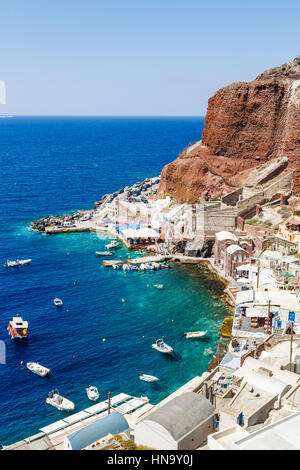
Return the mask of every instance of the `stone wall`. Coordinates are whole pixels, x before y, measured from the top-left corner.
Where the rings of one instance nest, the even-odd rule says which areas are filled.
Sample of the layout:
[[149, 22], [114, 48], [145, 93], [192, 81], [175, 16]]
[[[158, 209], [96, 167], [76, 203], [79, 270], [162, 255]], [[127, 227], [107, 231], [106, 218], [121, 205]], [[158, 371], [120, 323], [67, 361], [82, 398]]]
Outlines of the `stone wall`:
[[254, 195], [246, 199], [241, 200], [237, 204], [238, 215], [242, 215], [248, 212], [252, 209], [256, 207], [257, 204], [262, 204], [265, 202], [269, 201], [277, 194], [283, 193], [290, 196], [292, 190], [294, 171], [288, 174], [275, 181], [266, 188], [258, 192]]

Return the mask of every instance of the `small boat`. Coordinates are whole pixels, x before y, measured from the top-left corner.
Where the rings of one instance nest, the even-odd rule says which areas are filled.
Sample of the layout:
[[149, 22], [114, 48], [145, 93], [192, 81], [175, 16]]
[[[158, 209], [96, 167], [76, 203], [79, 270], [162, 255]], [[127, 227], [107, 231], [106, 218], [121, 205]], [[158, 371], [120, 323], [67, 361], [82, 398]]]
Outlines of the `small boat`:
[[140, 268], [141, 270], [146, 271], [147, 269], [146, 265], [143, 263], [141, 263]]
[[184, 336], [188, 339], [196, 339], [200, 338], [205, 337], [208, 331], [207, 330], [205, 331], [200, 331], [190, 332], [184, 333]]
[[46, 400], [46, 403], [56, 408], [61, 411], [64, 410], [74, 410], [75, 408], [75, 404], [71, 401], [61, 396], [57, 390], [56, 390], [49, 392], [48, 396]]
[[13, 317], [13, 318], [9, 323], [7, 328], [11, 337], [11, 339], [16, 339], [20, 340], [25, 339], [28, 337], [28, 322], [23, 320], [22, 317]]
[[44, 377], [49, 374], [50, 374], [50, 369], [43, 366], [35, 362], [28, 362], [26, 366], [27, 368], [28, 369], [35, 374], [40, 375], [38, 376]]
[[112, 240], [109, 244], [105, 245], [105, 249], [108, 250], [112, 249], [119, 248], [119, 242], [116, 240]]
[[86, 392], [88, 397], [91, 401], [97, 401], [99, 398], [100, 397], [100, 393], [98, 391], [97, 387], [90, 385], [92, 386], [90, 386], [86, 388]]
[[172, 354], [173, 352], [173, 348], [165, 343], [163, 338], [157, 340], [156, 341], [153, 345], [152, 343], [152, 348], [164, 354]]
[[170, 265], [164, 261], [165, 262], [163, 262], [160, 264], [162, 268], [170, 268]]
[[159, 381], [159, 377], [158, 379], [157, 377], [146, 374], [139, 374], [140, 381], [141, 380], [147, 382], [154, 382]]
[[109, 251], [105, 251], [99, 252], [101, 251], [97, 251], [95, 252], [97, 256], [112, 256], [113, 254], [113, 252]]
[[17, 260], [18, 264], [19, 265], [21, 266], [30, 264], [32, 260], [31, 259], [28, 259], [24, 260]]
[[30, 264], [32, 260], [31, 259], [21, 260], [18, 259], [14, 261], [9, 261], [8, 259], [4, 265], [6, 267], [10, 267], [21, 266]]
[[147, 265], [146, 263], [147, 269], [154, 270], [155, 270], [155, 266], [154, 268], [153, 263], [149, 262], [151, 263], [147, 263]]
[[129, 271], [130, 269], [129, 265], [125, 264], [124, 263], [122, 267], [123, 271]]
[[164, 285], [162, 284], [155, 284], [154, 287], [158, 289], [164, 289]]
[[54, 301], [53, 300], [55, 306], [60, 307], [64, 304], [63, 303], [61, 299], [57, 298], [55, 298]]

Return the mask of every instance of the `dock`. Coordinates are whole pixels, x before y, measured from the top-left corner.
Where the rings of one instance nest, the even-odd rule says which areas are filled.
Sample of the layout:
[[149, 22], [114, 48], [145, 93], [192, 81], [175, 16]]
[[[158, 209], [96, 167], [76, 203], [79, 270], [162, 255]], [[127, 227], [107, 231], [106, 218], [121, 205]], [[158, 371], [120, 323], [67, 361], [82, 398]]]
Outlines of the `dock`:
[[90, 227], [73, 227], [69, 228], [65, 227], [56, 227], [58, 226], [51, 227], [51, 226], [45, 228], [45, 233], [48, 234], [55, 234], [74, 233], [89, 232], [96, 231], [94, 228]]
[[118, 265], [128, 264], [137, 265], [144, 263], [159, 263], [164, 261], [169, 257], [167, 257], [163, 255], [154, 255], [152, 256], [140, 257], [132, 259], [107, 260], [103, 260], [102, 265], [105, 267], [110, 267]]
[[[108, 400], [95, 404], [79, 412], [65, 416], [60, 420], [41, 428], [39, 433], [15, 443], [7, 446], [3, 446], [2, 450], [63, 450], [65, 438], [77, 431], [102, 418], [108, 414], [109, 410]], [[111, 409], [124, 415], [131, 428], [135, 425], [137, 421], [141, 419], [155, 407], [149, 403], [148, 397], [142, 397], [138, 398], [124, 393], [120, 393], [112, 397], [110, 405]]]

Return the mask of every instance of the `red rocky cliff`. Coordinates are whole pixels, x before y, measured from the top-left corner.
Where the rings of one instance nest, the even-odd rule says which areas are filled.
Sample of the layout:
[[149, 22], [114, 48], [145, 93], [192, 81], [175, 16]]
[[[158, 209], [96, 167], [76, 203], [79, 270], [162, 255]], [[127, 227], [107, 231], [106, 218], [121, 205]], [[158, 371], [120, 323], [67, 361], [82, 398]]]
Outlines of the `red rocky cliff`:
[[294, 183], [294, 193], [300, 196], [300, 56], [293, 60], [279, 67], [268, 70], [249, 83], [241, 82], [232, 84], [220, 90], [209, 99], [204, 131], [200, 142], [183, 151], [175, 161], [165, 166], [162, 172], [159, 194], [169, 194], [180, 202], [194, 202], [207, 196], [212, 197], [227, 193], [236, 187], [253, 183], [253, 175], [275, 161], [285, 157], [289, 160], [285, 172], [295, 170]]

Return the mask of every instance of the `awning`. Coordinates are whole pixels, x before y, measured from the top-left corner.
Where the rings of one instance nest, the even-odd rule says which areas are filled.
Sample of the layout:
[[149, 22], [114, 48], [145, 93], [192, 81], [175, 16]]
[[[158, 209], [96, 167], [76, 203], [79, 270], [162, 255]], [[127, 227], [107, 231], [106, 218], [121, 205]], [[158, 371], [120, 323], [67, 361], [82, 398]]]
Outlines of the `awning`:
[[236, 271], [249, 271], [250, 269], [250, 264], [245, 264], [247, 265], [242, 265], [235, 268]]

